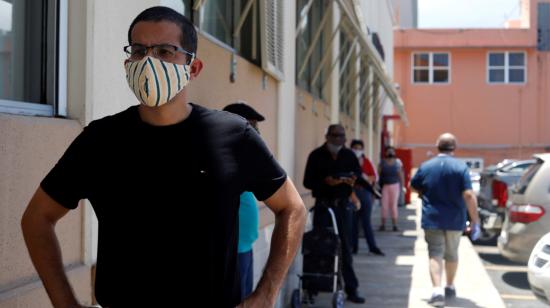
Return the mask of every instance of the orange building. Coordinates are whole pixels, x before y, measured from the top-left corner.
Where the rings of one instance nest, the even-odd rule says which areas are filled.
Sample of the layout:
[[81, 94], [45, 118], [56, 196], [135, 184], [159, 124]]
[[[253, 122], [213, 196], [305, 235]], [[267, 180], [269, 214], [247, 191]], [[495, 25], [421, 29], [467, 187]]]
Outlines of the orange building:
[[459, 143], [458, 157], [472, 158], [483, 163], [478, 167], [495, 163], [506, 158], [527, 158], [534, 153], [550, 151], [550, 0], [523, 0], [521, 19], [507, 22], [503, 29], [397, 29], [394, 34], [395, 50], [394, 78], [400, 85], [400, 93], [405, 103], [410, 125], [404, 127], [397, 122], [394, 133], [394, 143], [399, 147], [412, 149], [414, 167], [436, 153], [435, 140], [442, 132], [451, 132], [457, 136]]

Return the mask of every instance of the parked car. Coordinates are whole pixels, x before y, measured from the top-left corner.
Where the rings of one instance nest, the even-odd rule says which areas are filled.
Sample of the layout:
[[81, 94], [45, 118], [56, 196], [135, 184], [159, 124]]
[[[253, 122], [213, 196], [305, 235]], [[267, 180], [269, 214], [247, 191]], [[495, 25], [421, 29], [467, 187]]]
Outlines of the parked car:
[[528, 266], [528, 280], [532, 291], [538, 299], [547, 304], [550, 305], [550, 233], [548, 233], [538, 241], [530, 256]]
[[497, 241], [499, 250], [503, 256], [511, 260], [520, 262], [527, 263], [531, 252], [538, 240], [544, 235], [550, 231], [550, 153], [534, 155], [536, 162], [528, 168], [517, 184], [511, 196], [511, 205], [506, 211], [506, 215], [501, 233]]
[[483, 170], [480, 176], [480, 186], [478, 196], [479, 212], [482, 223], [482, 236], [481, 240], [486, 240], [493, 239], [500, 233], [504, 219], [506, 208], [509, 202], [509, 192], [528, 168], [537, 161], [533, 159], [527, 160], [505, 160], [498, 164], [487, 168]]

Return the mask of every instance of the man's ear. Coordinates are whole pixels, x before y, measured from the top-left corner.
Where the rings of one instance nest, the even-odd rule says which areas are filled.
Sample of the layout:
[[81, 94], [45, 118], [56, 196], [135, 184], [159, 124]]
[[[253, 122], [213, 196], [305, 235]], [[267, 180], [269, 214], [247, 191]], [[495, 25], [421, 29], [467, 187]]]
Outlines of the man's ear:
[[203, 67], [203, 63], [200, 59], [196, 58], [195, 58], [193, 62], [191, 64], [190, 80], [192, 80], [197, 77], [200, 73]]

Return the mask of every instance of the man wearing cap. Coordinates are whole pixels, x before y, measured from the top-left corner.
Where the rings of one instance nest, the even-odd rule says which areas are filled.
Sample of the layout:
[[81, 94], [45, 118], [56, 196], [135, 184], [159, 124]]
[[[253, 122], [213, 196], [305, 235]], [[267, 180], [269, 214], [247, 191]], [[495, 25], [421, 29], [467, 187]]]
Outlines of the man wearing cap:
[[[258, 237], [259, 223], [259, 216], [256, 198], [252, 192], [246, 191], [240, 195], [239, 220], [238, 255], [238, 263], [240, 276], [241, 290], [241, 298], [245, 298], [252, 293], [253, 283], [253, 244]], [[246, 119], [255, 130], [259, 132], [257, 123], [266, 120], [263, 116], [250, 106], [243, 102], [237, 102], [232, 104], [227, 105], [223, 110], [229, 112], [239, 115]]]
[[[428, 245], [430, 274], [433, 286], [433, 292], [429, 303], [435, 306], [445, 306], [445, 300], [455, 298], [456, 292], [453, 283], [458, 264], [458, 248], [461, 236], [466, 226], [467, 211], [473, 223], [471, 237], [473, 241], [480, 236], [479, 218], [477, 211], [477, 199], [473, 191], [468, 168], [465, 163], [453, 157], [457, 142], [455, 137], [448, 132], [439, 137], [436, 144], [439, 152], [437, 156], [421, 164], [417, 172], [411, 181], [411, 185], [419, 194], [422, 200], [422, 219], [421, 224], [425, 234], [425, 239]], [[443, 265], [443, 258], [445, 262], [446, 284], [444, 290], [441, 284]]]

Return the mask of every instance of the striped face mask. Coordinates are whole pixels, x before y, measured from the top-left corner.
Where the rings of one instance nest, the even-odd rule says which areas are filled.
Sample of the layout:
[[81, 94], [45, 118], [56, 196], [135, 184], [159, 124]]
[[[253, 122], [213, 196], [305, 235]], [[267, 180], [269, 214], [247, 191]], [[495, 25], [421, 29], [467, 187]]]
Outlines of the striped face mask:
[[126, 78], [130, 88], [143, 105], [153, 107], [157, 107], [167, 103], [183, 89], [188, 84], [190, 77], [190, 66], [166, 62], [152, 57], [148, 56], [139, 61], [131, 62], [130, 61], [125, 64], [126, 74]]

